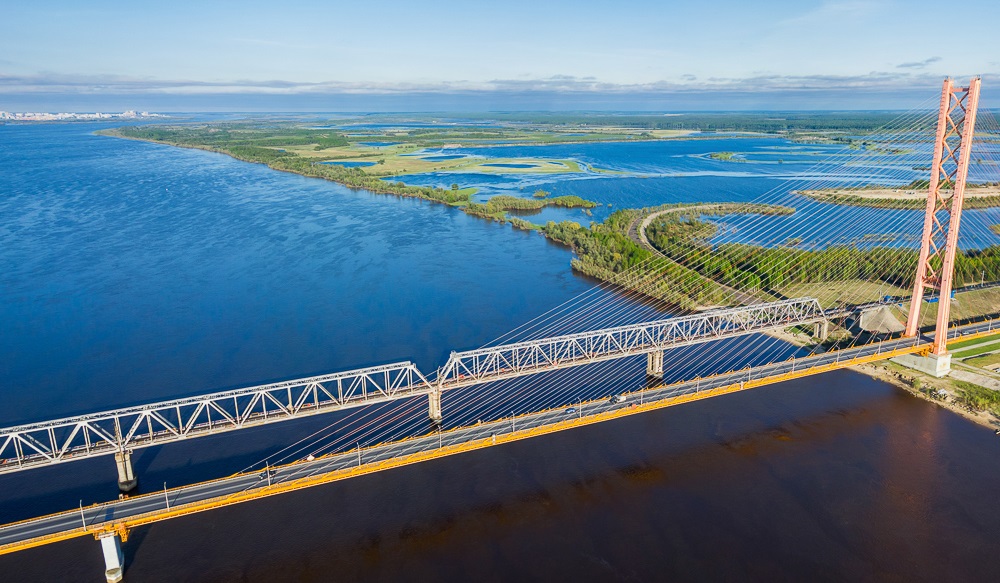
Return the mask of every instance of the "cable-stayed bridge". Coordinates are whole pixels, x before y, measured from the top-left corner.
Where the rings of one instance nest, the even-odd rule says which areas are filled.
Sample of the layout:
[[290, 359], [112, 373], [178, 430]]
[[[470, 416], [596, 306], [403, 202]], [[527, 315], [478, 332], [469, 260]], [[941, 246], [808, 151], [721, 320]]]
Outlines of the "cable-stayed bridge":
[[312, 415], [424, 395], [430, 396], [430, 418], [440, 421], [442, 416], [440, 396], [443, 391], [650, 353], [650, 372], [662, 376], [662, 352], [673, 348], [782, 328], [826, 322], [823, 310], [815, 299], [803, 298], [711, 312], [454, 353], [431, 381], [410, 362], [396, 363], [87, 415], [8, 428], [0, 431], [0, 473], [21, 471], [51, 464], [117, 453], [123, 466], [127, 463], [121, 452]]
[[[138, 481], [130, 461], [133, 450], [313, 416], [381, 406], [422, 407], [436, 424], [398, 439], [304, 454], [300, 448], [283, 463], [255, 467], [225, 478], [121, 499], [0, 526], [0, 554], [87, 535], [101, 539], [111, 581], [122, 578], [121, 543], [134, 527], [438, 458], [855, 365], [897, 357], [915, 357], [924, 371], [947, 373], [947, 339], [997, 334], [1000, 323], [990, 318], [957, 326], [950, 314], [952, 291], [981, 291], [997, 284], [982, 277], [978, 284], [953, 285], [961, 213], [980, 84], [977, 78], [967, 88], [945, 83], [940, 104], [921, 246], [910, 296], [888, 293], [872, 301], [872, 291], [902, 287], [875, 274], [865, 280], [842, 283], [824, 297], [787, 292], [806, 287], [803, 281], [783, 288], [784, 300], [757, 294], [758, 285], [734, 286], [731, 279], [721, 287], [727, 307], [705, 307], [636, 321], [631, 306], [667, 286], [681, 286], [647, 269], [657, 258], [632, 266], [613, 282], [611, 299], [581, 300], [577, 307], [533, 324], [531, 328], [480, 348], [452, 353], [442, 366], [428, 375], [407, 361], [0, 429], [0, 473], [13, 473], [100, 456], [115, 456], [121, 490], [130, 491]], [[741, 362], [775, 344], [788, 342], [787, 330], [806, 328], [815, 338], [805, 353], [763, 364], [737, 366], [682, 380], [664, 381], [664, 374], [685, 364], [670, 358], [686, 347], [703, 346], [699, 357], [706, 367], [729, 356]], [[908, 316], [903, 333], [852, 333], [832, 345], [820, 346], [834, 326], [846, 331], [846, 320], [856, 313], [909, 303]], [[675, 269], [706, 269], [697, 249], [662, 249]], [[608, 384], [614, 390], [602, 396], [566, 400], [561, 394], [582, 380]], [[507, 384], [536, 408], [507, 416], [502, 396], [491, 389]], [[615, 382], [618, 372], [644, 359], [647, 383], [623, 388]], [[581, 313], [597, 314], [584, 331], [565, 331], [566, 324]], [[473, 424], [461, 421], [464, 411], [484, 403], [493, 407]], [[898, 270], [899, 254], [888, 248], [883, 254], [885, 267]], [[574, 373], [556, 386], [546, 386], [545, 379], [565, 371]], [[934, 326], [922, 323], [929, 299], [934, 300]], [[851, 301], [861, 287], [872, 287], [864, 301]], [[840, 229], [848, 234], [864, 226], [844, 223]], [[638, 233], [651, 249], [644, 231], [651, 221], [646, 219]], [[455, 413], [461, 420], [454, 425], [443, 424]], [[457, 395], [442, 407], [444, 393]], [[593, 373], [602, 362], [612, 367]], [[901, 141], [915, 140], [903, 130]], [[784, 236], [779, 229], [768, 237]]]
[[[175, 518], [413, 464], [681, 404], [890, 358], [929, 351], [934, 339], [927, 337], [895, 339], [768, 365], [634, 391], [610, 400], [600, 399], [472, 425], [354, 450], [238, 474], [229, 477], [72, 510], [6, 525], [0, 528], [0, 553], [6, 553], [87, 535], [113, 542], [127, 540], [129, 530], [163, 520]], [[1000, 334], [1000, 319], [957, 327], [950, 336], [968, 338]]]

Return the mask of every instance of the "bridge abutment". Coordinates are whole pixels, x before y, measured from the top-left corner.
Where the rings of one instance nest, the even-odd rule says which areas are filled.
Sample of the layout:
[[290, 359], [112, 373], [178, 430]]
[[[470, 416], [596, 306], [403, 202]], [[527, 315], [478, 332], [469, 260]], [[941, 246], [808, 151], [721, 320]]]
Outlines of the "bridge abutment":
[[892, 361], [907, 367], [933, 376], [939, 378], [946, 376], [951, 372], [951, 352], [943, 355], [938, 355], [931, 353], [926, 356], [914, 355], [912, 354], [904, 355], [891, 359]]
[[117, 583], [122, 581], [124, 572], [124, 557], [121, 546], [121, 538], [117, 532], [111, 532], [99, 537], [106, 565], [105, 575], [108, 583]]
[[138, 480], [135, 475], [131, 460], [132, 451], [128, 450], [115, 453], [115, 460], [117, 468], [119, 490], [124, 493], [130, 492], [137, 486]]
[[647, 353], [647, 369], [646, 374], [653, 377], [662, 378], [664, 373], [664, 353], [661, 351]]
[[441, 391], [440, 387], [436, 387], [428, 396], [429, 400], [429, 418], [435, 423], [441, 423], [443, 416], [441, 402]]

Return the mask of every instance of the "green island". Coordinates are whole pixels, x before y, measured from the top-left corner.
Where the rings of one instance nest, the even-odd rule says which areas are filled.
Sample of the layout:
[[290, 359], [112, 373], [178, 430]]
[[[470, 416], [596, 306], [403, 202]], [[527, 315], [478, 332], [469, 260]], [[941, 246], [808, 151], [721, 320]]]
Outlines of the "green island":
[[[106, 135], [224, 153], [242, 161], [264, 164], [271, 169], [331, 180], [349, 187], [384, 194], [424, 199], [459, 207], [469, 214], [504, 222], [507, 210], [537, 210], [547, 206], [593, 208], [596, 203], [572, 196], [528, 200], [507, 196], [494, 197], [484, 204], [471, 201], [477, 189], [452, 184], [450, 189], [410, 186], [384, 179], [411, 172], [454, 170], [483, 172], [493, 170], [546, 173], [559, 172], [582, 172], [579, 164], [574, 161], [513, 159], [510, 163], [503, 159], [464, 158], [452, 160], [424, 160], [411, 155], [441, 141], [442, 137], [434, 133], [434, 139], [414, 141], [411, 145], [395, 144], [388, 147], [366, 145], [372, 142], [352, 142], [344, 135], [336, 132], [288, 126], [260, 128], [253, 124], [227, 125], [122, 127], [99, 132]], [[446, 139], [456, 139], [455, 133], [449, 131]], [[478, 140], [483, 134], [475, 131], [472, 135]], [[394, 133], [384, 137], [399, 137]]]
[[[878, 208], [905, 209], [925, 209], [929, 182], [925, 179], [918, 179], [906, 185], [893, 187], [880, 185], [871, 185], [841, 189], [801, 190], [796, 193], [818, 201], [844, 205]], [[963, 209], [979, 209], [1000, 207], [1000, 183], [970, 183], [966, 185]]]
[[725, 161], [744, 161], [739, 158], [733, 158], [736, 154], [733, 152], [724, 151], [726, 152], [714, 152], [709, 154], [709, 158], [716, 160]]
[[582, 208], [587, 209], [596, 207], [597, 203], [585, 200], [577, 196], [562, 196], [543, 199], [539, 197], [528, 199], [506, 195], [497, 195], [492, 197], [485, 203], [468, 202], [464, 207], [465, 212], [471, 215], [496, 221], [501, 223], [512, 222], [519, 228], [533, 230], [537, 227], [528, 221], [508, 216], [507, 211], [536, 211], [546, 207]]
[[[739, 243], [711, 244], [720, 227], [704, 217], [745, 214], [791, 214], [793, 209], [770, 205], [728, 203], [720, 204], [673, 205], [681, 212], [660, 214], [645, 232], [655, 252], [629, 237], [629, 228], [640, 218], [671, 207], [618, 210], [602, 223], [592, 223], [588, 228], [570, 220], [535, 228], [550, 239], [570, 246], [577, 253], [571, 267], [581, 273], [628, 288], [642, 285], [646, 294], [686, 309], [732, 304], [738, 301], [730, 290], [737, 289], [761, 299], [808, 295], [817, 297], [825, 307], [838, 302], [861, 303], [882, 299], [880, 294], [908, 295], [917, 259], [916, 251], [867, 245], [871, 238], [861, 237], [856, 242], [814, 250], [798, 249], [793, 246], [770, 247]], [[1000, 245], [963, 253], [956, 258], [955, 283], [958, 287], [1000, 277]], [[970, 317], [994, 311], [989, 304], [1000, 299], [996, 291], [985, 290], [962, 305], [952, 307], [958, 317]], [[844, 287], [843, 283], [880, 281], [886, 284], [877, 290], [870, 286]], [[627, 280], [621, 281], [619, 275], [637, 266]], [[650, 289], [646, 288], [650, 281], [662, 282]]]
[[[572, 268], [579, 272], [647, 295], [685, 309], [701, 309], [730, 303], [734, 300], [725, 285], [688, 266], [646, 248], [629, 234], [633, 225], [645, 216], [655, 212], [678, 210], [670, 216], [692, 217], [713, 215], [750, 214], [776, 215], [794, 213], [793, 209], [771, 205], [740, 203], [676, 204], [643, 209], [625, 209], [614, 212], [602, 223], [592, 223], [588, 228], [572, 221], [550, 222], [537, 230], [550, 239], [571, 247], [577, 256], [571, 262]], [[628, 278], [620, 277], [628, 271]]]
[[[452, 183], [449, 188], [409, 186], [391, 177], [423, 172], [546, 173], [612, 172], [586, 167], [570, 159], [486, 157], [468, 154], [470, 148], [559, 143], [712, 138], [718, 132], [756, 137], [774, 135], [797, 141], [840, 142], [879, 152], [877, 145], [855, 137], [884, 125], [888, 114], [868, 113], [821, 115], [802, 113], [777, 117], [758, 114], [697, 114], [678, 116], [575, 114], [478, 114], [462, 116], [469, 120], [488, 119], [493, 125], [438, 124], [436, 116], [363, 116], [307, 126], [298, 120], [274, 119], [224, 123], [130, 126], [101, 131], [107, 135], [219, 152], [277, 170], [325, 179], [370, 192], [429, 200], [461, 208], [467, 214], [545, 236], [574, 250], [573, 270], [626, 287], [643, 285], [642, 292], [688, 310], [733, 303], [735, 289], [768, 298], [781, 297], [793, 285], [825, 298], [832, 283], [879, 280], [903, 294], [916, 260], [915, 253], [883, 246], [896, 238], [883, 234], [866, 234], [850, 245], [817, 250], [799, 248], [802, 241], [791, 238], [781, 247], [764, 247], [742, 244], [712, 245], [719, 226], [704, 217], [715, 215], [792, 213], [794, 209], [764, 205], [719, 203], [618, 210], [601, 223], [551, 222], [541, 226], [516, 215], [550, 207], [581, 208], [586, 215], [598, 204], [575, 196], [554, 196], [541, 189], [524, 198], [500, 194], [483, 201], [472, 200], [477, 190]], [[835, 191], [805, 191], [798, 194], [844, 204], [921, 206], [919, 189], [926, 188], [926, 181], [910, 184], [912, 203], [902, 196], [883, 202], [884, 186], [839, 193]], [[960, 255], [956, 267], [956, 283], [970, 282], [983, 274], [1000, 275], [996, 247]], [[968, 207], [993, 204], [995, 184], [969, 189]], [[645, 231], [646, 242], [635, 237], [636, 222], [653, 213], [658, 214]], [[736, 152], [709, 153], [712, 159], [735, 160]], [[862, 302], [877, 299], [858, 294], [852, 301]], [[893, 261], [876, 261], [888, 253]], [[790, 271], [786, 265], [809, 266]], [[619, 281], [626, 271], [630, 281]], [[648, 280], [660, 282], [647, 289]]]

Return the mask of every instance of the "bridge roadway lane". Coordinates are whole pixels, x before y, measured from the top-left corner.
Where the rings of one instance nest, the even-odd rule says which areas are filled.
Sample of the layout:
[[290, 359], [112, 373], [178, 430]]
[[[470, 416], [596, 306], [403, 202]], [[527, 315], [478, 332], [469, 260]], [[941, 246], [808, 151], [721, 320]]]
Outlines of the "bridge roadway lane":
[[[360, 464], [368, 464], [399, 456], [461, 443], [476, 439], [518, 432], [564, 420], [571, 416], [583, 417], [627, 406], [637, 400], [648, 403], [739, 383], [806, 369], [914, 345], [917, 339], [905, 338], [761, 366], [732, 373], [629, 393], [626, 403], [612, 403], [608, 400], [593, 401], [579, 405], [572, 404], [552, 410], [493, 421], [402, 441], [361, 449]], [[80, 528], [84, 521], [90, 527], [155, 511], [171, 508], [267, 486], [267, 479], [264, 470], [172, 489], [164, 493], [153, 493], [83, 508], [82, 513], [77, 509], [0, 527], [0, 546]], [[271, 469], [271, 483], [278, 483], [322, 474], [359, 465], [358, 450]], [[951, 337], [985, 331], [994, 328], [993, 321], [964, 326], [951, 331]]]

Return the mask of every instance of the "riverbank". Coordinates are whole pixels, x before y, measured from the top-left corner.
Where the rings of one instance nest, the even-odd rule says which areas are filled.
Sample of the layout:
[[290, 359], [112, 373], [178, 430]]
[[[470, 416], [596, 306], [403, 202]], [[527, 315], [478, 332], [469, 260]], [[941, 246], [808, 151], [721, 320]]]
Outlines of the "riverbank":
[[[639, 292], [682, 309], [700, 310], [746, 302], [751, 295], [769, 298], [785, 292], [791, 280], [798, 285], [826, 283], [833, 272], [837, 282], [878, 277], [888, 281], [904, 281], [905, 273], [881, 272], [906, 263], [912, 253], [893, 251], [901, 260], [878, 265], [879, 273], [848, 271], [849, 265], [862, 269], [872, 253], [885, 254], [884, 249], [827, 248], [821, 251], [798, 249], [793, 239], [778, 248], [739, 244], [711, 245], [717, 227], [714, 222], [701, 220], [703, 215], [748, 214], [790, 214], [791, 208], [765, 208], [761, 205], [718, 203], [688, 205], [690, 213], [672, 213], [649, 224], [648, 246], [630, 236], [639, 209], [618, 210], [602, 222], [583, 223], [570, 221], [540, 225], [516, 216], [518, 212], [555, 206], [583, 208], [586, 215], [597, 204], [578, 197], [527, 198], [499, 195], [483, 202], [471, 200], [477, 189], [452, 184], [450, 188], [408, 185], [393, 178], [395, 172], [376, 160], [366, 167], [350, 167], [322, 162], [332, 151], [393, 149], [398, 159], [423, 143], [351, 142], [348, 137], [330, 131], [290, 127], [261, 129], [254, 126], [205, 126], [120, 128], [104, 131], [105, 135], [222, 153], [243, 161], [265, 164], [271, 169], [324, 179], [369, 192], [429, 200], [460, 208], [466, 214], [529, 231], [538, 231], [548, 239], [571, 247], [577, 256], [570, 264], [577, 272]], [[975, 275], [994, 274], [998, 258], [993, 251], [958, 258], [956, 279], [961, 283]], [[524, 159], [475, 157], [471, 163], [506, 171], [509, 166], [533, 166]], [[550, 160], [545, 164], [571, 170], [568, 165]], [[812, 266], [793, 269], [789, 265]], [[389, 141], [394, 134], [382, 136]]]
[[902, 366], [888, 361], [880, 363], [875, 363], [849, 367], [855, 371], [880, 381], [894, 385], [923, 400], [934, 403], [975, 423], [995, 431], [1000, 431], [1000, 419], [988, 411], [976, 411], [961, 401], [956, 391], [955, 382], [947, 377], [939, 379]]
[[441, 203], [460, 208], [469, 215], [503, 223], [508, 221], [507, 210], [538, 209], [550, 206], [587, 209], [595, 207], [597, 203], [576, 197], [557, 197], [542, 199], [519, 199], [509, 196], [495, 197], [503, 200], [491, 205], [492, 198], [485, 204], [471, 202], [471, 198], [478, 190], [474, 188], [462, 188], [457, 184], [453, 184], [450, 189], [412, 186], [399, 182], [386, 181], [393, 175], [370, 174], [361, 167], [354, 167], [318, 162], [281, 149], [275, 149], [259, 146], [239, 144], [228, 147], [130, 135], [121, 128], [99, 132], [100, 135], [207, 151], [224, 154], [245, 162], [264, 164], [270, 169], [297, 174], [308, 177], [326, 179], [354, 189], [362, 189], [373, 193], [415, 198]]

